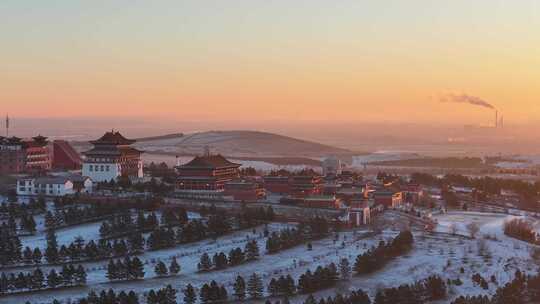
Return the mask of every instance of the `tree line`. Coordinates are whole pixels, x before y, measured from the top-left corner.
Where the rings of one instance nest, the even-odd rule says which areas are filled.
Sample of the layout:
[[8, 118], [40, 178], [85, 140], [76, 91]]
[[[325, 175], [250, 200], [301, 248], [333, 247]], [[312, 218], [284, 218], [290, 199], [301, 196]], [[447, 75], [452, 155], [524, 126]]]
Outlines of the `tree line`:
[[326, 219], [322, 217], [314, 217], [302, 222], [295, 228], [285, 228], [277, 232], [273, 232], [268, 238], [266, 242], [266, 249], [269, 254], [273, 254], [296, 246], [310, 240], [322, 238], [329, 234], [330, 228]]
[[69, 265], [64, 265], [60, 271], [53, 269], [52, 268], [46, 276], [39, 267], [31, 272], [20, 272], [17, 274], [13, 273], [7, 274], [3, 272], [0, 276], [0, 294], [4, 294], [47, 289], [52, 289], [60, 287], [68, 287], [85, 285], [87, 276], [86, 271], [81, 264], [76, 267], [72, 264]]
[[411, 176], [411, 181], [416, 183], [443, 188], [451, 185], [465, 187], [474, 188], [477, 192], [489, 195], [500, 195], [502, 190], [507, 190], [512, 191], [520, 195], [522, 199], [519, 201], [520, 207], [531, 208], [538, 208], [536, 202], [540, 192], [540, 182], [538, 181], [531, 183], [527, 181], [514, 179], [510, 179], [494, 178], [486, 176], [484, 177], [472, 177], [456, 174], [448, 174], [442, 177], [439, 177], [424, 173], [413, 173]]
[[204, 272], [223, 269], [228, 267], [232, 267], [248, 262], [258, 259], [259, 255], [259, 248], [255, 239], [246, 243], [244, 251], [239, 247], [230, 250], [228, 256], [223, 252], [215, 253], [211, 259], [207, 253], [203, 253], [200, 258], [200, 261], [197, 266], [199, 271]]
[[144, 278], [145, 273], [143, 264], [139, 258], [135, 256], [132, 260], [129, 256], [122, 259], [114, 260], [110, 260], [107, 268], [107, 272], [106, 276], [109, 281], [132, 280]]
[[354, 267], [357, 274], [365, 274], [373, 272], [381, 268], [392, 259], [409, 251], [412, 247], [414, 241], [412, 233], [409, 231], [402, 231], [393, 239], [387, 243], [383, 241], [380, 242], [377, 247], [373, 247], [361, 254], [357, 256]]

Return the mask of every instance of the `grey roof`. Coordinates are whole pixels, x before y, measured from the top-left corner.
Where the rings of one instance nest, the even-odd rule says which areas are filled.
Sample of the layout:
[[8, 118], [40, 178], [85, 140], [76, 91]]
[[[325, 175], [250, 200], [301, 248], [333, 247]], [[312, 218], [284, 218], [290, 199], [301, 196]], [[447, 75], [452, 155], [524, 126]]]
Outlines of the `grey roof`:
[[67, 177], [57, 176], [59, 177], [50, 176], [46, 176], [48, 177], [39, 177], [35, 179], [35, 184], [64, 184], [68, 181], [70, 181], [71, 180]]

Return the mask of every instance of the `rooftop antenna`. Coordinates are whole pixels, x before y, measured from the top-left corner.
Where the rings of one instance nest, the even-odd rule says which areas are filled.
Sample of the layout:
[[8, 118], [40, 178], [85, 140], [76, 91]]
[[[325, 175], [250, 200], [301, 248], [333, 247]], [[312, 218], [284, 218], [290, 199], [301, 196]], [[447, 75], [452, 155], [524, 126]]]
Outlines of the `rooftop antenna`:
[[9, 122], [10, 124], [9, 118], [9, 114], [6, 114], [6, 137], [9, 137], [9, 126], [10, 128]]

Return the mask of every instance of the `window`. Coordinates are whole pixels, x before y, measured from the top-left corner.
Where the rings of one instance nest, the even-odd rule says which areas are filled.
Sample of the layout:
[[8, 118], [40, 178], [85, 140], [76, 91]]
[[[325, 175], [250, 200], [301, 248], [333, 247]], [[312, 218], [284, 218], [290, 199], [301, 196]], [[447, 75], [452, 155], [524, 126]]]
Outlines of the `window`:
[[93, 165], [89, 165], [89, 171], [91, 171], [92, 173], [93, 169]]
[[103, 173], [104, 169], [104, 165], [101, 165], [100, 167], [100, 171], [102, 171]]
[[106, 171], [109, 172], [110, 170], [110, 166], [108, 165], [106, 165]]

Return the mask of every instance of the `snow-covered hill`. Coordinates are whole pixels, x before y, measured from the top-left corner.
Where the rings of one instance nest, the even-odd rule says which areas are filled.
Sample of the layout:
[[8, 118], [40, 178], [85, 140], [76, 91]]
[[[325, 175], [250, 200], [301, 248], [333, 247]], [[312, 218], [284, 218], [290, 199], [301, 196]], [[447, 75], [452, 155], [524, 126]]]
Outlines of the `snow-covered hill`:
[[206, 147], [209, 147], [212, 153], [219, 153], [227, 156], [248, 157], [289, 157], [287, 156], [318, 158], [330, 155], [352, 155], [351, 151], [322, 144], [270, 133], [255, 131], [212, 131], [188, 134], [184, 135], [180, 134], [150, 138], [143, 138], [138, 140], [136, 147], [150, 153], [162, 152], [186, 155], [201, 154]]

